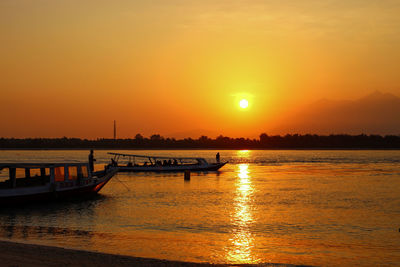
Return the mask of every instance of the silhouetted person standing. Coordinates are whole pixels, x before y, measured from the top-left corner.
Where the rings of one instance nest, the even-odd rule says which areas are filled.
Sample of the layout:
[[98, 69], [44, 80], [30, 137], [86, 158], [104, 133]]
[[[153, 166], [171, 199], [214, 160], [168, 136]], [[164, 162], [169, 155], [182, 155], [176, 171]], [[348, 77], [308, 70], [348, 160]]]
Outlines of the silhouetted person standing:
[[90, 150], [90, 153], [88, 157], [89, 163], [89, 167], [92, 173], [94, 170], [94, 161], [96, 161], [96, 159], [94, 159], [94, 157], [93, 150]]
[[216, 159], [217, 163], [220, 163], [220, 155], [219, 151], [216, 155]]

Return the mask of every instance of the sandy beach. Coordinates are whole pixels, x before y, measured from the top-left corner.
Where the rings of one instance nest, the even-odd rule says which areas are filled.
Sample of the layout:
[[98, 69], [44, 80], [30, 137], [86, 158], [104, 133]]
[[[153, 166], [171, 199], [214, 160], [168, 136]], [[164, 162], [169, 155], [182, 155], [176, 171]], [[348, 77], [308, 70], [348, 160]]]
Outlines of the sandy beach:
[[[0, 266], [18, 267], [61, 266], [94, 266], [98, 267], [107, 266], [253, 266], [251, 265], [231, 265], [215, 264], [199, 263], [172, 261], [144, 258], [118, 255], [70, 249], [57, 247], [20, 243], [5, 241], [0, 241]], [[262, 266], [292, 266], [294, 265], [276, 264], [262, 264]]]
[[95, 266], [99, 267], [104, 266], [186, 266], [204, 266], [207, 264], [201, 264], [169, 261], [125, 256], [86, 251], [39, 245], [20, 243], [5, 241], [0, 241], [0, 266], [27, 266], [31, 267], [42, 266]]

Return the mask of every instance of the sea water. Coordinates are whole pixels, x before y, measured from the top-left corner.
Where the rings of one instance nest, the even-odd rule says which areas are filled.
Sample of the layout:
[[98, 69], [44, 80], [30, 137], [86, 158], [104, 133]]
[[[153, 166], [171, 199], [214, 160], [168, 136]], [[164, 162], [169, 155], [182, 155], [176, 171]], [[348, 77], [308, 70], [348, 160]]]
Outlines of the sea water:
[[[231, 150], [219, 151], [222, 159], [230, 162], [218, 172], [192, 173], [190, 181], [185, 181], [183, 173], [119, 173], [103, 188], [98, 196], [91, 199], [35, 204], [30, 204], [23, 207], [0, 207], [0, 239], [135, 256], [184, 261], [220, 263], [283, 263], [333, 266], [342, 265], [387, 266], [400, 265], [400, 151], [351, 151]], [[59, 150], [55, 151], [0, 151], [0, 162], [72, 162], [87, 161], [88, 151]], [[161, 151], [150, 150], [146, 151], [118, 151], [124, 153], [152, 155], [203, 157], [212, 162], [217, 151], [207, 150]], [[100, 169], [111, 160], [105, 151], [95, 151], [96, 168]]]

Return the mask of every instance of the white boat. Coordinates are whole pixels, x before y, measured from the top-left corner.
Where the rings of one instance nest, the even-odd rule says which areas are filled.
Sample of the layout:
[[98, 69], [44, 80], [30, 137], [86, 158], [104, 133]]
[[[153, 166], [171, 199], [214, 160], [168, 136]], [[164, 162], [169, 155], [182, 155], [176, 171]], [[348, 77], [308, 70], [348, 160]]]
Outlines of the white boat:
[[107, 168], [103, 171], [95, 172], [91, 172], [88, 163], [0, 163], [0, 204], [12, 204], [25, 203], [40, 200], [52, 200], [65, 198], [73, 196], [82, 196], [95, 194], [101, 190], [103, 186], [107, 183], [118, 170], [115, 168]]
[[196, 157], [176, 157], [140, 155], [127, 154], [117, 153], [107, 153], [113, 156], [111, 160], [112, 162], [110, 165], [114, 167], [118, 167], [118, 170], [122, 172], [167, 172], [192, 171], [216, 171], [225, 165], [227, 162], [208, 163], [204, 158]]

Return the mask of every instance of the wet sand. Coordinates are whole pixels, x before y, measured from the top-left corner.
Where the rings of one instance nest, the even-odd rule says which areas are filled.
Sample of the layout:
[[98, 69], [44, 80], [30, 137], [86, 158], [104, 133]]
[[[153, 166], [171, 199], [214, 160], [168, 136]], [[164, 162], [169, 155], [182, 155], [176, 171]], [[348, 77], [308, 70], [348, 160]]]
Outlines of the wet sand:
[[[253, 266], [251, 265], [215, 265], [204, 263], [197, 263], [172, 261], [153, 259], [125, 256], [110, 254], [78, 250], [47, 246], [4, 241], [0, 241], [0, 266], [21, 267], [70, 266], [94, 266], [98, 267], [109, 266]], [[262, 264], [262, 266], [292, 266], [294, 265], [276, 264]]]

